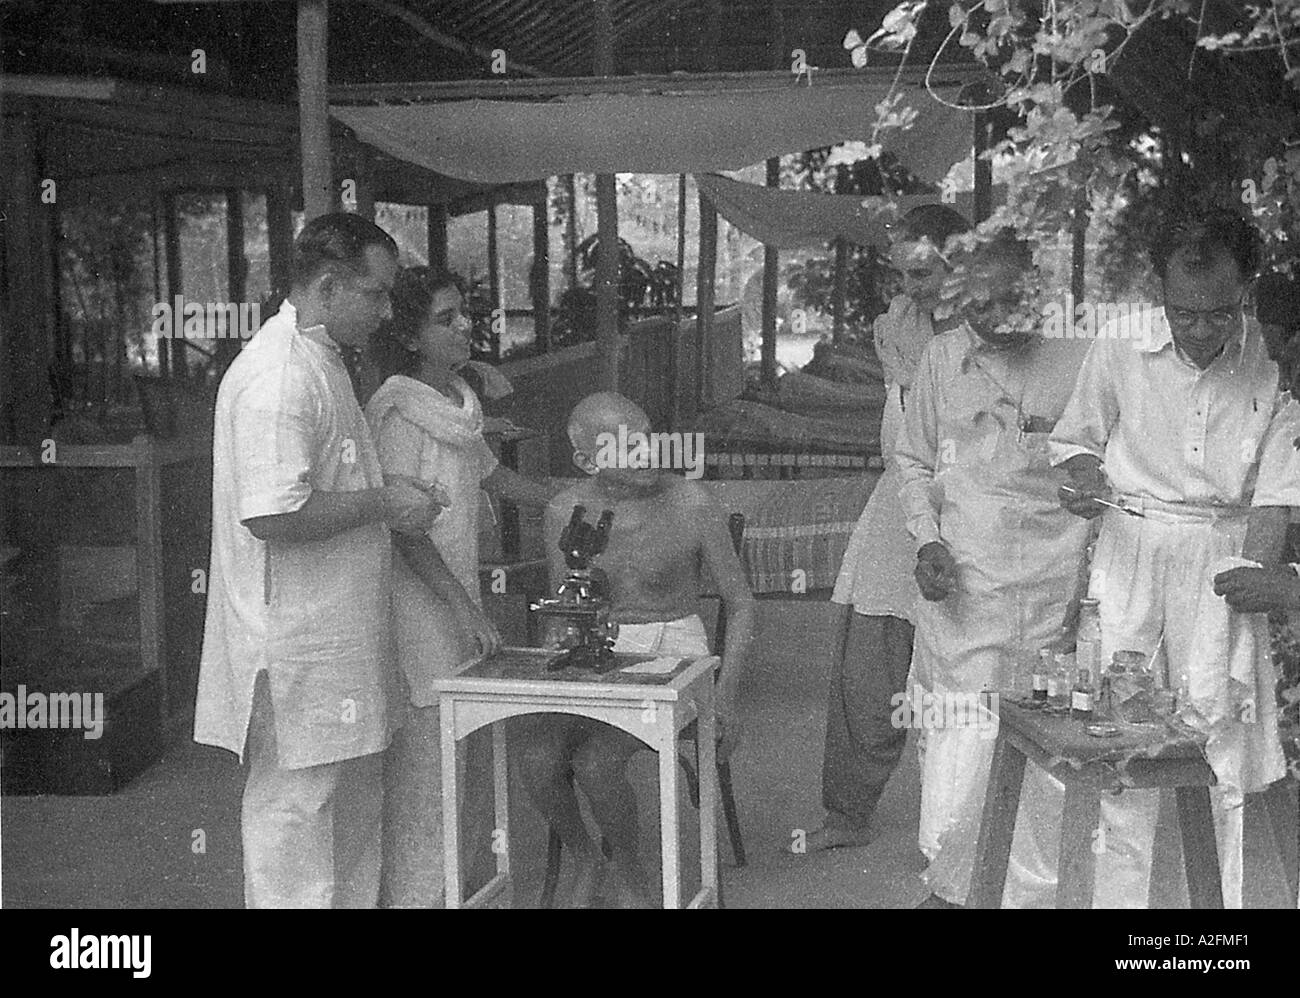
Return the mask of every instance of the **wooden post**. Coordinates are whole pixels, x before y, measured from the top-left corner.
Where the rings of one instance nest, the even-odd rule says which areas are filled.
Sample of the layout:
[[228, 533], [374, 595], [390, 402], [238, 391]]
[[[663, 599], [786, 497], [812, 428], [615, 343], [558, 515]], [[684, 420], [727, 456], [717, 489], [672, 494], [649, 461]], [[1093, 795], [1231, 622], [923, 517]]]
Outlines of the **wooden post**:
[[682, 418], [682, 386], [686, 383], [681, 362], [682, 352], [680, 348], [683, 334], [683, 311], [686, 213], [686, 174], [679, 174], [677, 211], [676, 280], [674, 316], [669, 339], [669, 369], [671, 373], [669, 411], [669, 432], [676, 430]]
[[307, 221], [338, 209], [338, 191], [334, 188], [331, 164], [327, 91], [328, 0], [298, 0], [297, 21], [297, 72], [304, 211]]
[[51, 410], [48, 371], [53, 355], [53, 335], [55, 311], [53, 260], [55, 205], [42, 202], [40, 136], [34, 116], [26, 113], [5, 119], [3, 140], [0, 144], [0, 162], [9, 179], [9, 195], [4, 206], [7, 220], [0, 225], [6, 260], [0, 351], [0, 391], [6, 424], [0, 432], [13, 432], [13, 442], [36, 446], [48, 433]]
[[447, 268], [448, 242], [447, 228], [448, 214], [446, 205], [428, 205], [428, 244], [427, 257], [430, 268]]
[[978, 111], [974, 115], [974, 128], [973, 145], [974, 163], [973, 222], [977, 225], [988, 218], [992, 211], [992, 164], [990, 160], [982, 158], [982, 154], [991, 147], [993, 123], [990, 112]]
[[[776, 247], [764, 245], [764, 254], [760, 363], [762, 384], [769, 389], [775, 390], [776, 376], [777, 303], [779, 279], [779, 253]], [[770, 0], [772, 67], [780, 70], [788, 65], [785, 44], [784, 20], [781, 0]], [[773, 157], [766, 160], [766, 185], [770, 188], [780, 188], [780, 157]]]
[[291, 190], [287, 184], [277, 184], [267, 189], [267, 213], [269, 266], [272, 295], [288, 294], [292, 280], [292, 262], [294, 241]]
[[548, 352], [550, 348], [550, 274], [549, 251], [549, 187], [542, 203], [533, 205], [533, 263], [530, 275], [530, 294], [534, 316], [535, 338], [539, 352]]
[[564, 177], [564, 182], [568, 208], [566, 215], [565, 234], [565, 274], [568, 288], [576, 288], [578, 283], [577, 272], [577, 204], [576, 179], [574, 174], [569, 174]]
[[[1085, 179], [1075, 193], [1075, 201], [1072, 214], [1072, 226], [1071, 291], [1074, 308], [1082, 303], [1086, 296], [1086, 236], [1089, 223], [1089, 197]], [[1073, 314], [1066, 318], [1072, 328], [1074, 324]]]
[[711, 202], [701, 193], [699, 197], [700, 233], [700, 244], [697, 275], [696, 377], [696, 412], [706, 409], [706, 400], [710, 398], [710, 354], [715, 305], [718, 226], [718, 216]]
[[[776, 381], [777, 302], [779, 275], [779, 253], [775, 247], [765, 245], [762, 290], [761, 347], [761, 378], [765, 388], [774, 389]], [[766, 161], [766, 183], [769, 188], [779, 188], [780, 176], [780, 158], [771, 158]]]
[[[620, 269], [618, 233], [616, 178], [613, 174], [598, 174], [596, 178], [597, 210], [599, 247], [596, 262], [595, 287], [597, 303], [597, 350], [600, 373], [599, 383], [604, 389], [619, 391], [620, 346], [619, 327], [620, 300], [619, 295]], [[595, 76], [612, 76], [614, 72], [614, 29], [612, 17], [612, 0], [594, 0], [594, 47], [593, 70]]]
[[[699, 217], [699, 249], [697, 265], [696, 303], [697, 307], [695, 373], [695, 411], [697, 415], [712, 405], [711, 372], [711, 354], [715, 307], [718, 227], [718, 216], [715, 208], [701, 192], [698, 197]], [[721, 48], [721, 0], [704, 0], [703, 66], [704, 71], [716, 71], [719, 67], [718, 55]]]
[[[177, 296], [183, 294], [181, 249], [179, 232], [178, 199], [174, 192], [169, 192], [164, 199], [164, 242], [166, 254], [168, 301], [173, 303]], [[167, 378], [184, 375], [187, 361], [184, 352], [184, 339], [176, 337], [174, 350], [170, 340], [159, 339], [160, 353], [160, 364]]]
[[368, 151], [364, 146], [357, 145], [353, 162], [353, 179], [356, 186], [355, 212], [371, 221], [375, 220], [375, 202], [372, 173]]
[[[225, 190], [227, 211], [227, 248], [228, 292], [230, 301], [237, 304], [244, 302], [246, 295], [248, 262], [245, 253], [245, 240], [242, 192], [234, 187]], [[239, 329], [226, 329], [226, 338], [218, 339], [214, 344], [214, 359], [219, 370], [223, 373], [225, 368], [240, 350]]]
[[487, 208], [487, 217], [488, 286], [490, 307], [489, 323], [492, 360], [499, 363], [501, 355], [501, 340], [500, 333], [505, 323], [505, 314], [503, 306], [499, 254], [497, 224], [497, 206], [494, 200]]
[[136, 495], [136, 543], [138, 602], [141, 661], [142, 668], [149, 673], [158, 672], [160, 728], [166, 730], [170, 712], [168, 657], [163, 616], [165, 608], [162, 534], [161, 477], [157, 444], [153, 437], [143, 434], [133, 440]]
[[833, 323], [832, 342], [838, 346], [844, 336], [847, 289], [847, 266], [848, 248], [846, 240], [842, 237], [835, 239], [835, 257], [834, 290], [832, 303], [833, 311]]

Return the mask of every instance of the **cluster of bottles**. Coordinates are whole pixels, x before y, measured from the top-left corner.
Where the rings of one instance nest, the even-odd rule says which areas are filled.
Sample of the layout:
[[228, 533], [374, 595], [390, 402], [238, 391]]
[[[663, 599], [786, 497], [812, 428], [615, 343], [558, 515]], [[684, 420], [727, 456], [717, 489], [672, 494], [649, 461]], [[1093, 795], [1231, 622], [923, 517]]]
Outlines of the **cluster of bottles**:
[[[1081, 601], [1075, 653], [1056, 651], [1049, 647], [1040, 648], [1032, 675], [1032, 699], [1080, 721], [1091, 721], [1097, 718], [1118, 718], [1122, 712], [1117, 711], [1111, 672], [1119, 675], [1124, 687], [1121, 697], [1127, 697], [1133, 676], [1145, 673], [1147, 686], [1154, 686], [1150, 673], [1151, 663], [1143, 652], [1117, 651], [1113, 657], [1114, 665], [1108, 670], [1102, 656], [1099, 600], [1089, 598]], [[1187, 696], [1184, 688], [1177, 694], [1168, 687], [1167, 678], [1164, 687], [1150, 689], [1148, 697], [1150, 720], [1172, 716]], [[1147, 720], [1145, 716], [1132, 720]]]
[[1095, 599], [1084, 599], [1081, 605], [1075, 653], [1055, 651], [1048, 647], [1040, 648], [1032, 679], [1032, 699], [1060, 710], [1068, 710], [1071, 716], [1079, 720], [1090, 721], [1099, 712], [1099, 700], [1104, 700], [1107, 681], [1102, 674], [1099, 602]]

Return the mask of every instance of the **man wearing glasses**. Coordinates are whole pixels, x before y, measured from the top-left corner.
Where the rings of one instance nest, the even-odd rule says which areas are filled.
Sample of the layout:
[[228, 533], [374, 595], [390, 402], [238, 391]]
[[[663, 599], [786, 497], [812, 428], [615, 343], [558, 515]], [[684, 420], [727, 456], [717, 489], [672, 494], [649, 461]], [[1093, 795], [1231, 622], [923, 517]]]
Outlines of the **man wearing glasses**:
[[[1163, 310], [1155, 310], [1149, 336], [1137, 341], [1104, 328], [1089, 350], [1071, 400], [1051, 437], [1053, 462], [1071, 475], [1073, 491], [1062, 490], [1061, 503], [1079, 517], [1104, 516], [1091, 565], [1090, 594], [1100, 600], [1104, 662], [1117, 650], [1141, 650], [1180, 695], [1179, 716], [1209, 737], [1205, 754], [1219, 781], [1213, 791], [1225, 906], [1241, 907], [1242, 798], [1283, 776], [1266, 617], [1236, 613], [1212, 588], [1215, 574], [1254, 557], [1274, 557], [1262, 535], [1246, 534], [1252, 504], [1276, 502], [1255, 489], [1262, 458], [1296, 427], [1262, 338], [1241, 312], [1244, 289], [1255, 269], [1257, 252], [1254, 230], [1234, 214], [1205, 212], [1163, 229], [1153, 245], [1152, 260], [1163, 289]], [[1103, 799], [1096, 877], [1098, 907], [1144, 907], [1147, 901], [1158, 792], [1129, 790]], [[1095, 503], [1096, 498], [1116, 501], [1141, 513], [1139, 518]]]

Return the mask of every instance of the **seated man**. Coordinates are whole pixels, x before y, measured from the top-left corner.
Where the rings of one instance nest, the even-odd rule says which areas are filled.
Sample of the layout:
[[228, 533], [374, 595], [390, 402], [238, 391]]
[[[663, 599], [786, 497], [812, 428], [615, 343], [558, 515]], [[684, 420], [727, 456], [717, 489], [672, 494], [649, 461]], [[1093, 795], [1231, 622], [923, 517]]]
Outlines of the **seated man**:
[[[722, 757], [731, 751], [738, 737], [737, 695], [741, 668], [754, 625], [754, 603], [727, 530], [725, 512], [697, 483], [659, 468], [610, 466], [608, 441], [649, 433], [649, 417], [621, 394], [599, 393], [581, 400], [571, 414], [568, 431], [576, 465], [590, 477], [558, 494], [545, 513], [552, 582], [558, 585], [565, 573], [564, 559], [555, 544], [575, 505], [584, 505], [595, 517], [608, 508], [615, 513], [606, 548], [592, 563], [607, 572], [613, 604], [612, 619], [620, 626], [615, 651], [684, 656], [708, 655], [707, 637], [696, 608], [705, 571], [713, 579], [727, 612], [727, 641], [715, 703]], [[533, 803], [559, 835], [577, 868], [571, 904], [586, 907], [596, 898], [606, 873], [613, 873], [614, 900], [621, 906], [650, 906], [648, 882], [639, 860], [635, 795], [624, 774], [628, 759], [646, 744], [609, 725], [576, 716], [549, 714], [520, 719], [521, 771]], [[583, 822], [573, 782], [581, 787], [612, 855], [608, 863]]]

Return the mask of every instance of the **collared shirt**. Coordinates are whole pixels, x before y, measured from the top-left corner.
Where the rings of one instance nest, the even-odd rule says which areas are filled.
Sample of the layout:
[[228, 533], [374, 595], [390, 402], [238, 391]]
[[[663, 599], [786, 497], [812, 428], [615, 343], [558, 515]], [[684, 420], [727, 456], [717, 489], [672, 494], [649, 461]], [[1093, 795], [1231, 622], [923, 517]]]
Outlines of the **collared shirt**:
[[288, 302], [258, 331], [228, 369], [219, 389], [214, 422], [212, 546], [208, 577], [208, 602], [196, 708], [195, 740], [242, 754], [257, 673], [268, 671], [280, 766], [297, 769], [380, 751], [388, 742], [387, 703], [394, 689], [389, 608], [390, 538], [384, 524], [369, 524], [320, 540], [296, 543], [260, 541], [245, 526], [246, 520], [300, 510], [314, 491], [349, 492], [382, 486], [383, 478], [371, 435], [355, 398], [338, 348], [321, 329], [298, 331], [296, 309]]
[[1259, 332], [1243, 319], [1241, 334], [1230, 337], [1223, 350], [1203, 371], [1176, 348], [1163, 309], [1154, 309], [1148, 336], [1143, 339], [1118, 338], [1114, 323], [1102, 329], [1090, 347], [1072, 397], [1051, 438], [1052, 461], [1056, 466], [1081, 453], [1102, 458], [1108, 480], [1119, 495], [1173, 504], [1243, 506], [1251, 504], [1263, 447], [1282, 408], [1276, 365], [1270, 360]]
[[941, 515], [960, 511], [967, 494], [1001, 495], [1010, 518], [1019, 505], [1059, 507], [1054, 494], [1059, 483], [1046, 465], [1046, 435], [1066, 405], [1082, 353], [1082, 341], [1034, 339], [1020, 349], [998, 349], [964, 327], [934, 337], [922, 353], [894, 454], [901, 475], [901, 493], [908, 528], [918, 548], [941, 538]]

